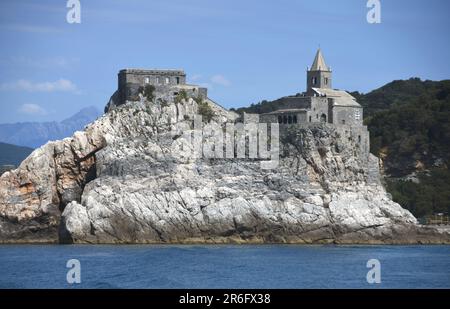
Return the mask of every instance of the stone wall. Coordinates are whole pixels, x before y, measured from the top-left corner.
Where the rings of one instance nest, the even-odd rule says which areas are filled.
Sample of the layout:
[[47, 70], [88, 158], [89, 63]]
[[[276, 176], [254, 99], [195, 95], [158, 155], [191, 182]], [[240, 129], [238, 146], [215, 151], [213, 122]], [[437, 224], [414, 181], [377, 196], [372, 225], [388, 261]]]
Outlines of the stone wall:
[[[307, 71], [307, 92], [311, 94], [311, 88], [325, 88], [332, 89], [332, 72], [328, 71]], [[313, 83], [313, 79], [315, 79], [315, 84]]]
[[[362, 126], [363, 124], [363, 111], [362, 107], [344, 106], [334, 106], [332, 110], [333, 123], [338, 124], [345, 124], [353, 126]], [[359, 111], [359, 119], [356, 119], [356, 115]]]
[[186, 74], [181, 70], [151, 70], [129, 69], [124, 69], [119, 72], [118, 77], [118, 96], [121, 105], [128, 100], [135, 98], [138, 93], [138, 89], [142, 86], [149, 84], [158, 87], [180, 85], [184, 85], [186, 82]]
[[262, 114], [260, 118], [262, 123], [285, 123], [284, 118], [290, 116], [292, 120], [295, 115], [297, 121], [294, 123], [303, 123], [307, 122], [307, 111], [296, 111], [294, 112], [288, 112], [273, 114]]
[[307, 116], [308, 122], [325, 122], [325, 123], [329, 122], [330, 116], [329, 118], [329, 113], [328, 102], [326, 97], [311, 97], [311, 110], [309, 111]]
[[128, 83], [136, 83], [142, 85], [146, 84], [159, 85], [165, 84], [168, 85], [180, 85], [186, 83], [186, 74], [181, 70], [147, 70], [129, 69], [125, 69], [120, 71], [118, 75], [119, 87]]
[[[305, 109], [307, 110], [306, 114], [299, 111], [288, 112], [290, 116], [296, 115], [299, 123], [307, 122], [312, 123], [317, 123], [321, 122], [347, 125], [354, 126], [363, 126], [363, 108], [359, 106], [336, 106], [330, 97], [316, 97], [312, 96], [310, 97], [285, 97], [279, 100], [278, 109], [279, 113], [274, 112], [262, 115], [262, 122], [278, 122], [278, 115], [287, 115], [287, 111], [283, 110], [294, 109]], [[355, 117], [359, 112], [359, 118]]]

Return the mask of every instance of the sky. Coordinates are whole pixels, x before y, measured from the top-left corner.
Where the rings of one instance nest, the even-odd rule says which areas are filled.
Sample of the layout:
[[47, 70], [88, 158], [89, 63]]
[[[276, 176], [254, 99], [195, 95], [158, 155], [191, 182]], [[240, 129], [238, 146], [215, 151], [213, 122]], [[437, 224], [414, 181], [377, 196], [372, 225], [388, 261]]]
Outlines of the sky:
[[228, 108], [246, 106], [264, 99], [270, 100], [304, 91], [306, 82], [306, 68], [311, 65], [318, 47], [322, 49], [326, 61], [333, 71], [333, 88], [368, 92], [394, 80], [415, 77], [434, 80], [448, 79], [450, 74], [450, 43], [449, 26], [450, 0], [381, 0], [381, 24], [367, 23], [367, 0], [275, 0], [81, 0], [81, 23], [69, 24], [66, 19], [68, 11], [67, 0], [1, 0], [0, 7], [0, 123], [31, 121], [59, 121], [72, 115], [84, 107], [95, 106], [101, 111], [117, 87], [117, 72], [124, 68], [137, 68], [184, 69], [189, 83], [208, 86], [210, 98]]

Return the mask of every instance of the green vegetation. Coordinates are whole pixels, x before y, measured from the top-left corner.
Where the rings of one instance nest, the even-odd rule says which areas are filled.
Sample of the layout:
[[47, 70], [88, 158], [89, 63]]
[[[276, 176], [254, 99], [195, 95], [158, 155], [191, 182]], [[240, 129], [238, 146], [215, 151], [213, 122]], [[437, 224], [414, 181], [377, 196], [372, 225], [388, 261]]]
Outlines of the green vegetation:
[[[366, 116], [365, 121], [371, 134], [371, 152], [383, 158], [386, 172], [390, 177], [386, 178], [388, 191], [392, 194], [394, 200], [412, 212], [415, 216], [419, 217], [439, 212], [450, 213], [450, 173], [448, 169], [450, 161], [450, 80], [437, 82], [431, 81], [422, 81], [416, 77], [408, 80], [395, 81], [367, 94], [353, 93], [364, 107]], [[400, 179], [412, 173], [417, 173], [418, 183]]]
[[436, 168], [427, 173], [419, 173], [419, 183], [396, 179], [386, 179], [388, 192], [392, 194], [393, 200], [400, 204], [405, 208], [409, 209], [417, 218], [436, 213], [449, 213], [450, 189], [450, 174], [447, 169], [440, 168]]
[[186, 91], [185, 90], [181, 90], [175, 98], [175, 100], [174, 98], [175, 103], [181, 103], [182, 101], [186, 101], [189, 97]]
[[397, 80], [387, 84], [380, 88], [366, 94], [362, 94], [358, 92], [354, 92], [350, 93], [364, 106], [364, 112], [366, 117], [381, 111], [411, 103], [416, 102], [421, 99], [432, 99], [445, 100], [448, 94], [450, 80], [438, 81], [440, 82], [426, 80], [425, 82], [418, 78], [412, 78], [408, 80]]
[[206, 102], [204, 100], [201, 96], [198, 96], [192, 99], [197, 103], [198, 107], [198, 115], [199, 113], [202, 117], [202, 121], [207, 123], [211, 121], [215, 115], [215, 113], [209, 104]]
[[207, 123], [210, 122], [215, 115], [215, 113], [209, 104], [201, 99], [198, 101], [197, 102], [198, 97], [196, 100], [198, 105], [198, 112], [202, 117], [202, 121]]
[[200, 95], [196, 97], [195, 96], [194, 101], [198, 104], [202, 104], [204, 100], [203, 99]]
[[155, 88], [153, 85], [148, 84], [143, 87], [141, 86], [139, 89], [139, 93], [142, 93], [145, 98], [149, 101], [151, 101], [155, 98], [154, 94]]
[[[365, 123], [368, 127], [371, 137], [371, 152], [383, 159], [386, 175], [387, 189], [392, 195], [394, 200], [409, 210], [418, 217], [437, 212], [450, 213], [450, 173], [448, 169], [450, 161], [450, 80], [438, 81], [423, 81], [418, 78], [412, 78], [408, 80], [397, 80], [366, 94], [355, 92], [350, 92], [364, 108]], [[276, 110], [279, 100], [269, 101], [265, 100], [245, 108], [240, 108], [235, 111], [241, 114], [245, 112], [252, 113], [265, 113]], [[404, 179], [413, 173], [417, 174], [418, 183]]]
[[242, 115], [244, 112], [249, 113], [255, 113], [259, 114], [268, 113], [277, 110], [278, 107], [280, 102], [280, 99], [279, 99], [272, 101], [262, 100], [262, 101], [255, 104], [253, 103], [248, 107], [242, 107], [237, 109], [231, 108], [230, 110]]
[[[450, 81], [433, 82], [429, 81], [423, 81], [415, 78], [405, 81], [395, 81], [366, 95], [360, 95], [360, 102], [369, 112], [365, 119], [371, 134], [371, 152], [377, 155], [385, 156], [387, 172], [396, 176], [403, 176], [417, 170], [427, 169], [437, 165], [442, 167], [448, 165], [450, 158]], [[413, 88], [416, 96], [410, 96]], [[419, 93], [417, 89], [422, 89]]]

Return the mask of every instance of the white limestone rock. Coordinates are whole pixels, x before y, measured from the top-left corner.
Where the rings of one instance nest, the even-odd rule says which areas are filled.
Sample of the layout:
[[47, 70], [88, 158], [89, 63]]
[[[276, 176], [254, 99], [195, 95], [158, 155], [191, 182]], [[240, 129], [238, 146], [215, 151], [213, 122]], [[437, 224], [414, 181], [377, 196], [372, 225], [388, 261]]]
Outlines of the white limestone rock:
[[[18, 169], [3, 174], [0, 178], [0, 242], [27, 241], [31, 242], [48, 241], [87, 243], [123, 243], [200, 242], [211, 243], [234, 242], [335, 243], [415, 243], [419, 242], [442, 243], [449, 242], [450, 234], [449, 230], [420, 227], [410, 213], [391, 201], [376, 176], [376, 161], [361, 149], [348, 132], [327, 125], [299, 126], [282, 137], [281, 158], [278, 169], [265, 171], [257, 160], [204, 159], [190, 155], [193, 148], [191, 141], [192, 121], [197, 106], [194, 100], [163, 106], [156, 102], [147, 102], [141, 98], [141, 102], [133, 102], [116, 107], [90, 125], [85, 130], [61, 141], [51, 142], [33, 152]], [[225, 113], [217, 116], [209, 126], [221, 126], [226, 119]]]

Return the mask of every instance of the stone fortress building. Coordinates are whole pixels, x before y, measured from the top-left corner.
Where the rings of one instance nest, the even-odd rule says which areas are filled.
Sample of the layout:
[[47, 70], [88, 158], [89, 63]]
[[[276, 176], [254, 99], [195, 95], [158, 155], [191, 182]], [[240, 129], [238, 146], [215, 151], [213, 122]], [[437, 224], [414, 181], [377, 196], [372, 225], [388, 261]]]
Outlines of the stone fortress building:
[[105, 108], [105, 112], [118, 106], [128, 102], [139, 101], [144, 89], [148, 86], [152, 86], [154, 96], [165, 101], [173, 101], [181, 92], [185, 93], [187, 97], [200, 98], [209, 105], [216, 114], [229, 119], [235, 120], [238, 116], [235, 112], [229, 111], [208, 97], [207, 88], [196, 85], [186, 83], [186, 75], [184, 71], [180, 69], [124, 69], [119, 71], [118, 76], [118, 88], [109, 101]]
[[199, 96], [206, 100], [207, 96], [207, 88], [202, 87], [195, 85], [186, 84], [186, 73], [182, 70], [161, 70], [153, 69], [155, 70], [135, 69], [122, 69], [118, 75], [118, 94], [120, 102], [125, 102], [129, 100], [133, 100], [135, 96], [139, 93], [139, 88], [147, 85], [151, 85], [155, 87], [155, 91], [159, 93], [164, 93], [170, 95], [178, 95], [179, 91], [183, 90], [186, 91], [189, 96], [194, 97]]
[[357, 126], [359, 127], [363, 125], [363, 111], [361, 105], [357, 102], [355, 98], [345, 91], [337, 90], [332, 89], [332, 73], [331, 68], [326, 65], [324, 58], [319, 48], [311, 67], [307, 72], [307, 86], [306, 91], [299, 96], [289, 96], [281, 99], [277, 110], [272, 112], [260, 115], [261, 122], [277, 122], [281, 124], [313, 123], [317, 122], [341, 125]]

